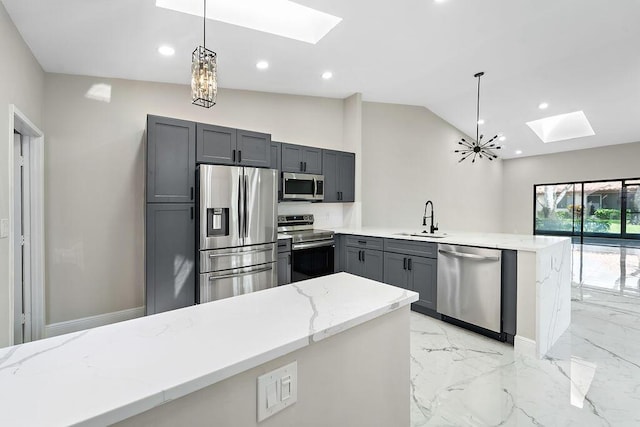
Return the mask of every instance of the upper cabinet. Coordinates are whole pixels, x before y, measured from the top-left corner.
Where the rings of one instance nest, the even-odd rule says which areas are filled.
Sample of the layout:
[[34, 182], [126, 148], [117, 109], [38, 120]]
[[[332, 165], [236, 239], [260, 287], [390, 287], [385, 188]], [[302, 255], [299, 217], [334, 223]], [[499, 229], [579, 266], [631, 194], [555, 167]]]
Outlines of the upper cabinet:
[[196, 156], [196, 125], [192, 122], [163, 117], [147, 115], [147, 176], [146, 199], [147, 203], [192, 203], [194, 195]]
[[353, 202], [355, 198], [355, 153], [342, 152], [330, 150], [322, 150], [323, 158], [322, 163], [325, 182], [325, 191], [324, 202]]
[[283, 143], [281, 145], [281, 152], [282, 172], [317, 174], [322, 174], [322, 150], [319, 148]]
[[258, 167], [271, 168], [271, 136], [267, 134], [212, 125], [197, 123], [197, 163], [204, 163]]

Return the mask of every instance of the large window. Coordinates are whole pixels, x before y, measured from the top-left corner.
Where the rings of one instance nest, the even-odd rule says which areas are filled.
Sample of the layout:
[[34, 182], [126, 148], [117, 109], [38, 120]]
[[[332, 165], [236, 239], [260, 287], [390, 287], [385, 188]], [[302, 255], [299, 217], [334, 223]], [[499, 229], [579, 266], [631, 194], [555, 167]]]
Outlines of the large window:
[[534, 234], [561, 235], [586, 237], [607, 237], [640, 239], [640, 179], [621, 179], [617, 180], [580, 182], [534, 185]]

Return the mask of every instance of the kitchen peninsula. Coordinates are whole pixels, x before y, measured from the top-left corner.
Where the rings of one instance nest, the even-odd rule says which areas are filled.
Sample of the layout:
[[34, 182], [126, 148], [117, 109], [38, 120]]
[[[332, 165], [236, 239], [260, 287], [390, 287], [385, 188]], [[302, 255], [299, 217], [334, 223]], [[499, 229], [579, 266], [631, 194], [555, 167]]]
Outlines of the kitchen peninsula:
[[256, 426], [256, 377], [297, 361], [297, 403], [261, 422], [259, 426], [294, 425], [316, 426], [333, 425], [409, 425], [409, 304], [417, 299], [416, 293], [344, 273], [340, 273], [294, 284], [189, 307], [7, 348], [0, 349], [0, 425], [13, 426], [106, 425], [120, 422], [124, 425], [215, 425]]
[[387, 243], [402, 240], [412, 242], [431, 242], [435, 252], [436, 243], [517, 251], [517, 272], [516, 289], [517, 293], [516, 316], [516, 333], [514, 341], [515, 352], [534, 354], [538, 357], [543, 357], [569, 326], [571, 319], [571, 239], [562, 237], [538, 236], [495, 233], [450, 232], [435, 234], [439, 237], [420, 237], [412, 236], [416, 231], [409, 232], [400, 229], [363, 227], [338, 229], [334, 230], [337, 236], [353, 237], [356, 241], [358, 236], [376, 238]]

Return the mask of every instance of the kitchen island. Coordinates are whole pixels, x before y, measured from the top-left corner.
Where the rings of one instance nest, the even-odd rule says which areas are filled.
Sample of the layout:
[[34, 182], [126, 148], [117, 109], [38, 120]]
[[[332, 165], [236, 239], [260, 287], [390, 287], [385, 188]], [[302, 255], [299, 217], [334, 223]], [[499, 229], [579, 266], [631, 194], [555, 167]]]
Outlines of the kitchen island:
[[344, 273], [333, 275], [185, 308], [11, 347], [0, 349], [0, 425], [20, 426], [105, 425], [116, 423], [127, 425], [215, 425], [257, 426], [256, 377], [295, 361], [298, 367], [297, 402], [262, 422], [259, 426], [294, 425], [409, 425], [409, 305], [418, 298], [415, 293]]
[[517, 330], [514, 342], [515, 351], [540, 357], [544, 356], [569, 326], [571, 319], [571, 239], [562, 237], [539, 236], [491, 233], [450, 232], [437, 234], [442, 237], [414, 236], [410, 235], [421, 230], [408, 231], [403, 229], [361, 227], [338, 229], [334, 230], [336, 234], [374, 237], [412, 241], [427, 242], [511, 250], [517, 251], [517, 290], [516, 325]]

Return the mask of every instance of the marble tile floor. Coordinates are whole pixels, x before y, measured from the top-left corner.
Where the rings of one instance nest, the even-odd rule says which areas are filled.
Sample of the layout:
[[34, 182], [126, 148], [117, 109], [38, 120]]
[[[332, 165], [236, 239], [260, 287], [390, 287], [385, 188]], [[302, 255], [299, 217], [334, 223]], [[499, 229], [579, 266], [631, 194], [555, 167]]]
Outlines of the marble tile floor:
[[572, 325], [544, 359], [514, 355], [513, 347], [417, 313], [411, 313], [411, 422], [413, 427], [422, 426], [640, 426], [640, 297], [586, 287], [577, 282], [572, 290]]

